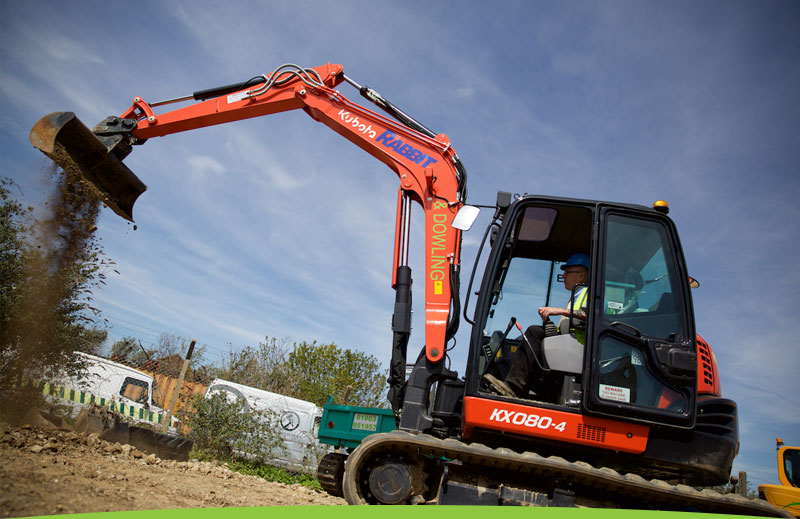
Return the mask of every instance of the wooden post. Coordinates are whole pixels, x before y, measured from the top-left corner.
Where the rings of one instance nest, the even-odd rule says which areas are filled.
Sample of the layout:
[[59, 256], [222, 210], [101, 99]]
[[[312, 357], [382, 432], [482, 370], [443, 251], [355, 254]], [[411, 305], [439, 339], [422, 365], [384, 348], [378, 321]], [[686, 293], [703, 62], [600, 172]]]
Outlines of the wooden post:
[[177, 402], [185, 375], [197, 340], [192, 339], [185, 359], [182, 366], [177, 383], [173, 392], [166, 410], [167, 412], [164, 422], [162, 424], [161, 432], [163, 433], [167, 432], [169, 426], [171, 421], [175, 406]]
[[738, 492], [737, 493], [743, 496], [747, 497], [747, 476], [745, 471], [739, 471], [739, 483], [737, 488]]

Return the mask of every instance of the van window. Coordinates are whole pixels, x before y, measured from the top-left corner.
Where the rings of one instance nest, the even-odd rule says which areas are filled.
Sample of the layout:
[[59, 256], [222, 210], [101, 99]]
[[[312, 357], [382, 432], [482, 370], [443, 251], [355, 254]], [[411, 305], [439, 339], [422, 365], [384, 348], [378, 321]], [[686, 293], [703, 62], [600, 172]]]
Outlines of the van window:
[[[162, 397], [159, 385], [154, 378], [152, 382], [153, 388], [151, 398], [151, 405], [158, 406], [160, 405], [155, 401], [158, 399], [164, 401], [166, 401], [166, 399]], [[165, 402], [164, 407], [166, 407], [166, 402]]]
[[147, 403], [148, 389], [148, 385], [146, 381], [141, 380], [130, 377], [126, 377], [120, 391], [120, 395], [138, 403]]

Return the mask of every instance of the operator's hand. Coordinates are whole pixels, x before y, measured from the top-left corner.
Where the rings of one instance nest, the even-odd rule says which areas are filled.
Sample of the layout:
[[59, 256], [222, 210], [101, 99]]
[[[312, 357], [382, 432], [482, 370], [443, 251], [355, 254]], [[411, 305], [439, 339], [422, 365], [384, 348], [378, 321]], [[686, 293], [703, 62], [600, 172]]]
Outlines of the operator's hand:
[[569, 314], [564, 308], [552, 307], [540, 307], [538, 311], [541, 318], [544, 322], [551, 316], [557, 315], [560, 316], [565, 316]]

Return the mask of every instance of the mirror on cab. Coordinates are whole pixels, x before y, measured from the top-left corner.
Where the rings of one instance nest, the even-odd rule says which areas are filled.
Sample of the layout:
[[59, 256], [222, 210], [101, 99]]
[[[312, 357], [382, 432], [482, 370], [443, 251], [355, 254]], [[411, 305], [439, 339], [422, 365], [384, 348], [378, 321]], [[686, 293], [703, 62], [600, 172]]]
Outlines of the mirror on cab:
[[468, 231], [475, 221], [480, 211], [478, 207], [468, 205], [464, 205], [459, 210], [454, 219], [452, 224], [453, 228], [464, 231]]

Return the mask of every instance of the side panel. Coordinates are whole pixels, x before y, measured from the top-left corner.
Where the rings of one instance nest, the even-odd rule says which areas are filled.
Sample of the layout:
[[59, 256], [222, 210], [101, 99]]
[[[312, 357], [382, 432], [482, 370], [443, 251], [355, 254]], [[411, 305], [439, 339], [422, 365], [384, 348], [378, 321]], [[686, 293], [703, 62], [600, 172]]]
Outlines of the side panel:
[[621, 422], [554, 410], [474, 397], [466, 397], [464, 403], [464, 437], [468, 438], [475, 428], [498, 430], [530, 436], [637, 454], [644, 452], [647, 446], [649, 427], [645, 425]]
[[372, 434], [392, 431], [396, 429], [395, 417], [393, 411], [389, 409], [373, 408], [346, 405], [326, 404], [323, 410], [321, 425], [318, 434], [319, 442], [339, 447], [354, 448], [358, 446], [364, 438]]

